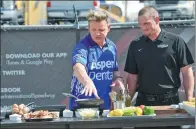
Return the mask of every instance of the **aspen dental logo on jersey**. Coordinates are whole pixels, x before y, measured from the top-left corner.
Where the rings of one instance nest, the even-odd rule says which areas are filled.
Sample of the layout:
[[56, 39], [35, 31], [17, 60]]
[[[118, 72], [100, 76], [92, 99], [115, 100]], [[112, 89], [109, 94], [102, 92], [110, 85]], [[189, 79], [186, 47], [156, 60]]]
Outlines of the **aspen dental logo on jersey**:
[[94, 69], [99, 70], [103, 70], [105, 68], [111, 69], [114, 68], [115, 63], [113, 62], [115, 61], [99, 61], [97, 62], [92, 62], [90, 70], [91, 69], [92, 70], [96, 70]]
[[[111, 71], [108, 69], [113, 69], [115, 65], [115, 62], [113, 61], [100, 61], [96, 62], [92, 62], [92, 63], [90, 67], [90, 71], [91, 70], [93, 71], [89, 72], [89, 75], [92, 80], [96, 79], [97, 80], [112, 80], [113, 74], [113, 72], [109, 72]], [[92, 72], [95, 70], [97, 71], [98, 69], [98, 72]]]

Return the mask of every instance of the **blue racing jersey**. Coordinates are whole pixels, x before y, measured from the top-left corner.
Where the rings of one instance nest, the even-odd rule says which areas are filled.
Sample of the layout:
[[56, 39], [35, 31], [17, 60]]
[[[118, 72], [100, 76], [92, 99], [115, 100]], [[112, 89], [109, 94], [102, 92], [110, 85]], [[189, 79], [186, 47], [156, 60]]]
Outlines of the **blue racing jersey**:
[[[84, 65], [86, 69], [87, 73], [92, 80], [93, 81], [98, 93], [99, 97], [104, 100], [104, 104], [100, 106], [103, 109], [110, 109], [111, 104], [110, 100], [109, 93], [111, 89], [110, 85], [112, 84], [113, 73], [114, 71], [118, 71], [117, 54], [117, 50], [115, 45], [112, 41], [107, 38], [105, 39], [105, 43], [103, 47], [102, 48], [93, 41], [90, 34], [89, 34], [81, 40], [76, 45], [72, 53], [72, 63], [73, 67], [76, 63], [80, 63]], [[95, 98], [95, 96], [94, 95], [90, 96], [85, 96], [82, 92], [84, 88], [84, 87], [73, 74], [72, 76], [71, 89], [71, 94], [75, 95], [76, 96], [80, 99], [91, 98]], [[70, 109], [77, 108], [77, 105], [74, 98], [70, 98]]]

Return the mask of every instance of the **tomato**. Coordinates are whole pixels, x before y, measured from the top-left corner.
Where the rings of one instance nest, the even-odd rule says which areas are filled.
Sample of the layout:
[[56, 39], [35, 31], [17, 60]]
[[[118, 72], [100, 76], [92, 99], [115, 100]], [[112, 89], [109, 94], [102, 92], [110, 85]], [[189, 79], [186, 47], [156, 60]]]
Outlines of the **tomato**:
[[145, 106], [145, 105], [140, 105], [140, 107], [143, 111]]

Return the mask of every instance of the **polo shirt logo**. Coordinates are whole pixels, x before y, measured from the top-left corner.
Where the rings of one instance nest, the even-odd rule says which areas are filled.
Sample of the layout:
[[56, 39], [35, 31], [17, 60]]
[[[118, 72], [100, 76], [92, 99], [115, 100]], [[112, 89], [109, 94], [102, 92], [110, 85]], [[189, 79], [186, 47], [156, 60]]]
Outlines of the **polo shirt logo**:
[[157, 45], [158, 48], [167, 48], [168, 46], [168, 44], [160, 44], [162, 45]]
[[140, 49], [138, 49], [138, 51], [142, 51], [144, 49], [142, 48]]
[[113, 72], [107, 71], [105, 72], [90, 72], [89, 75], [92, 80], [99, 80], [97, 81], [104, 80], [112, 80], [113, 76]]
[[91, 66], [91, 70], [95, 70], [93, 69], [99, 70], [97, 69], [103, 70], [105, 68], [114, 68], [115, 62], [113, 61], [99, 61], [97, 62], [92, 62]]

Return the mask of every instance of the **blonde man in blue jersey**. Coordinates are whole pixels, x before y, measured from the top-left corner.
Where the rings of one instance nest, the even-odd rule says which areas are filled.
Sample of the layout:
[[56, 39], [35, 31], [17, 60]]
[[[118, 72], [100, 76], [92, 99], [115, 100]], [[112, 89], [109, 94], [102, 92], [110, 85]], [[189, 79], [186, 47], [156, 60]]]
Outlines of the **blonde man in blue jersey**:
[[[78, 42], [75, 47], [72, 54], [73, 75], [72, 79], [71, 88], [71, 93], [81, 99], [87, 98], [91, 98], [104, 99], [104, 104], [100, 108], [106, 109], [110, 109], [111, 104], [109, 94], [111, 91], [111, 85], [113, 81], [118, 85], [120, 89], [124, 89], [123, 81], [120, 75], [118, 69], [117, 56], [117, 52], [116, 45], [112, 41], [107, 38], [107, 35], [110, 30], [110, 26], [108, 22], [108, 15], [103, 12], [99, 10], [90, 10], [88, 17], [88, 24], [89, 34]], [[74, 99], [70, 99], [70, 110], [77, 106]]]

